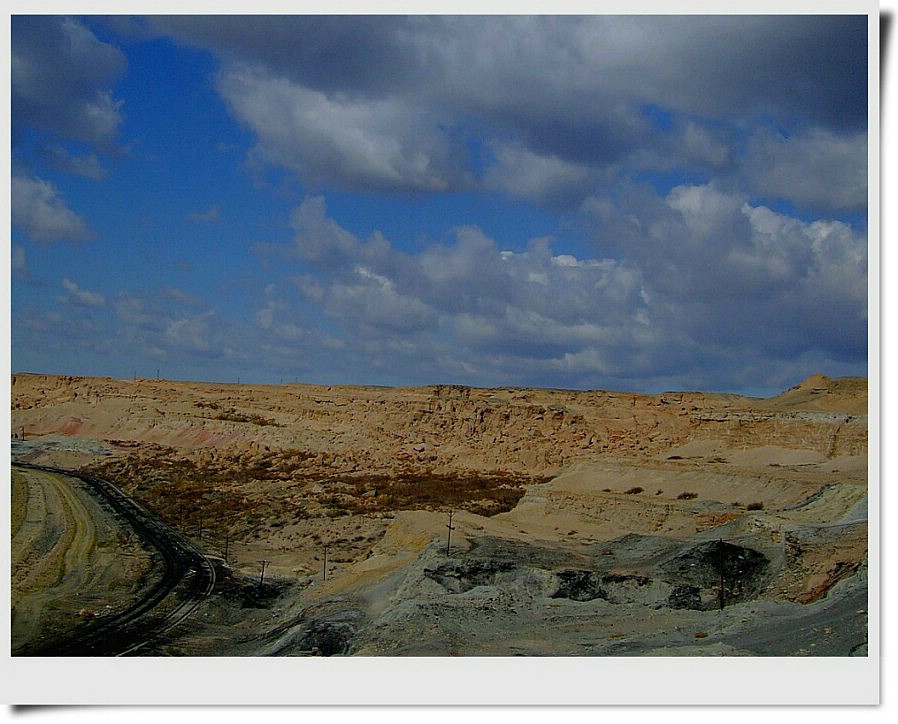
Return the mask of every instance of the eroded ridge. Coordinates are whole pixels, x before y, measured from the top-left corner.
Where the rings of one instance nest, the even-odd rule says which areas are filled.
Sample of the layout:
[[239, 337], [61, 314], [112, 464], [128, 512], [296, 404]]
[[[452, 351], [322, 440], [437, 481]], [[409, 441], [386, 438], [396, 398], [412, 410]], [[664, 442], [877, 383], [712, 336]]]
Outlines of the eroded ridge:
[[[179, 655], [865, 655], [867, 627], [867, 381], [816, 376], [770, 399], [690, 392], [643, 395], [617, 392], [435, 386], [411, 388], [233, 385], [18, 375], [13, 380], [14, 459], [79, 471], [83, 485], [109, 480], [144, 512], [143, 554], [145, 580], [181, 568], [180, 588], [155, 609], [155, 635], [129, 653]], [[40, 551], [40, 568], [21, 555], [12, 572], [25, 587], [32, 570], [61, 570], [74, 582], [66, 557], [52, 553], [88, 539], [95, 517], [52, 528], [50, 508], [65, 506], [53, 486], [33, 492], [14, 476], [13, 530], [22, 547]], [[195, 563], [152, 553], [154, 535]], [[24, 603], [17, 610], [19, 631], [30, 637]], [[197, 613], [174, 620], [167, 615], [186, 606]], [[134, 610], [125, 592], [112, 609]]]

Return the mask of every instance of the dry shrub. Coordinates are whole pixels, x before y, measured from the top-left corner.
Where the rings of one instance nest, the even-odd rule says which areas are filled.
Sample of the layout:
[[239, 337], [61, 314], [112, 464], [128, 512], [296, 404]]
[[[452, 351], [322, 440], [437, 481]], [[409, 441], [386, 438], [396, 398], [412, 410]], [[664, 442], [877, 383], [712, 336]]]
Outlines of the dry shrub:
[[746, 509], [750, 511], [759, 510], [763, 510], [764, 506], [762, 502], [755, 502], [747, 504]]
[[391, 518], [391, 511], [454, 508], [489, 516], [512, 509], [524, 494], [526, 484], [545, 482], [550, 479], [501, 471], [438, 473], [425, 469], [407, 469], [396, 473], [359, 475], [337, 473], [341, 464], [331, 457], [303, 450], [281, 450], [259, 455], [221, 456], [214, 460], [198, 461], [184, 458], [176, 449], [141, 444], [141, 452], [91, 466], [90, 473], [113, 482], [183, 532], [203, 528], [206, 538], [223, 538], [225, 534], [248, 535], [262, 524], [284, 523], [311, 518], [338, 518], [355, 514], [375, 513]]
[[691, 492], [681, 492], [677, 497], [678, 500], [689, 500], [697, 498], [697, 493]]
[[636, 486], [631, 488], [626, 491], [626, 494], [638, 494], [643, 492], [644, 490], [641, 486]]
[[[331, 505], [336, 505], [351, 513], [382, 511], [433, 509], [443, 507], [450, 507], [488, 516], [511, 510], [525, 493], [525, 484], [546, 482], [548, 478], [538, 478], [502, 471], [483, 473], [468, 471], [453, 473], [437, 473], [427, 470], [406, 470], [393, 475], [379, 474], [358, 476], [337, 476], [324, 483], [328, 488], [336, 485], [347, 486], [339, 497], [339, 501], [329, 501]], [[371, 490], [376, 491], [376, 495], [364, 495]]]
[[280, 480], [285, 472], [304, 471], [312, 467], [321, 468], [311, 452], [296, 450], [285, 450], [262, 457], [244, 458], [221, 458], [213, 462], [200, 463], [182, 457], [177, 450], [156, 445], [140, 445], [144, 453], [130, 454], [124, 458], [114, 459], [90, 466], [86, 472], [111, 481], [128, 494], [135, 497], [170, 524], [183, 530], [194, 530], [199, 524], [220, 537], [235, 524], [258, 525], [263, 520], [275, 519], [287, 510], [287, 502], [259, 496], [246, 491], [257, 481]]

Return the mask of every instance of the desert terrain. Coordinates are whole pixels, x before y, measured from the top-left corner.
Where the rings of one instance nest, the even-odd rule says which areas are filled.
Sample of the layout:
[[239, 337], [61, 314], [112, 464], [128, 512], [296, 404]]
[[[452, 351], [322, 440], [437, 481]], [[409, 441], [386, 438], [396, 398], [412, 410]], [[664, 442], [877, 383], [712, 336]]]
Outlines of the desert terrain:
[[[295, 656], [320, 655], [397, 656], [864, 656], [867, 652], [867, 380], [816, 375], [770, 399], [687, 391], [658, 394], [438, 385], [414, 388], [227, 384], [15, 374], [11, 380], [12, 654], [17, 655]], [[123, 494], [120, 502], [103, 492], [106, 480]]]

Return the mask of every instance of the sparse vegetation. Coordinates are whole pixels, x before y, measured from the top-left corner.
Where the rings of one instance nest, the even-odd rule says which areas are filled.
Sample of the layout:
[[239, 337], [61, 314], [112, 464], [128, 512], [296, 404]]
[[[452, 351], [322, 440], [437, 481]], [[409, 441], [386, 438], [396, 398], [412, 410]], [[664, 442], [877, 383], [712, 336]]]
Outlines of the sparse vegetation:
[[746, 509], [750, 511], [763, 510], [764, 506], [762, 502], [754, 502], [747, 504]]
[[246, 414], [233, 409], [221, 412], [213, 417], [213, 419], [224, 421], [247, 423], [263, 426], [267, 426], [280, 427], [280, 424], [272, 420], [257, 414]]
[[502, 471], [484, 472], [444, 472], [408, 467], [394, 474], [357, 474], [338, 472], [340, 464], [332, 458], [301, 450], [286, 450], [250, 456], [224, 456], [202, 462], [181, 456], [174, 448], [154, 447], [92, 466], [88, 472], [110, 480], [181, 530], [196, 530], [201, 523], [212, 538], [233, 530], [255, 531], [263, 524], [270, 530], [282, 528], [286, 523], [315, 518], [335, 519], [358, 514], [385, 513], [401, 510], [433, 510], [450, 507], [488, 516], [511, 510], [524, 494], [526, 484], [545, 482], [549, 479]]
[[463, 472], [455, 473], [436, 473], [432, 471], [409, 469], [394, 475], [337, 476], [322, 483], [333, 489], [339, 486], [340, 492], [328, 497], [327, 504], [333, 508], [355, 514], [367, 512], [392, 510], [438, 509], [442, 507], [450, 507], [488, 516], [511, 510], [525, 493], [525, 484], [546, 482], [548, 478], [527, 476], [501, 471], [486, 473]]
[[639, 486], [634, 486], [627, 490], [625, 494], [639, 494], [643, 492], [644, 490], [645, 489]]
[[253, 424], [261, 426], [267, 426], [280, 427], [281, 425], [275, 421], [255, 413], [244, 413], [239, 411], [232, 407], [225, 410], [216, 402], [199, 400], [193, 403], [195, 407], [202, 409], [207, 409], [219, 411], [217, 414], [211, 416], [209, 419]]
[[697, 493], [693, 492], [686, 492], [684, 491], [677, 496], [677, 500], [689, 500], [697, 498]]

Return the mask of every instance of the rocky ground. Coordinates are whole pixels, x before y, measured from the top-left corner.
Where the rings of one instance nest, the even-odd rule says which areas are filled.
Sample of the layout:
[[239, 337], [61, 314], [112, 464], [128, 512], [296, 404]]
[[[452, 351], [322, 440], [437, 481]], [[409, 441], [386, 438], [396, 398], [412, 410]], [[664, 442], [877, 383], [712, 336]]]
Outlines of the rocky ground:
[[[13, 458], [71, 469], [86, 469], [114, 482], [221, 561], [216, 595], [150, 652], [179, 655], [864, 655], [867, 635], [867, 380], [814, 377], [770, 399], [687, 392], [645, 395], [608, 392], [441, 386], [405, 388], [234, 385], [20, 375], [12, 376]], [[25, 484], [13, 477], [14, 528], [39, 515]], [[21, 602], [19, 630], [26, 639], [44, 609]], [[13, 600], [25, 601], [25, 590], [14, 582]]]

